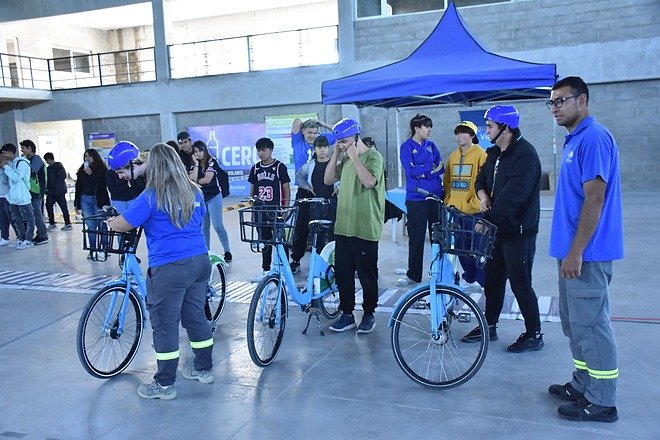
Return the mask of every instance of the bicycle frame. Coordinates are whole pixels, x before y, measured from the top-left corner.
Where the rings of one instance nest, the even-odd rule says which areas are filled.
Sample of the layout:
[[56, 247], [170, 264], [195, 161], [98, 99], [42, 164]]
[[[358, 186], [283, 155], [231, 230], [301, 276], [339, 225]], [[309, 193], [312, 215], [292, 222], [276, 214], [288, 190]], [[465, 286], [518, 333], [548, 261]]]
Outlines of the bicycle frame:
[[[146, 310], [146, 283], [139, 264], [134, 254], [126, 253], [120, 278], [104, 283], [104, 287], [118, 286], [124, 287], [127, 294], [123, 298], [119, 315], [119, 319], [117, 333], [122, 335], [125, 316], [129, 301], [129, 297], [128, 292], [130, 292], [133, 286], [137, 287], [138, 296], [142, 310]], [[112, 312], [117, 300], [117, 293], [114, 293], [111, 302], [104, 320], [103, 328], [106, 329], [111, 326], [115, 318]], [[143, 313], [143, 320], [142, 324], [146, 329], [147, 319], [146, 313]]]
[[[432, 249], [433, 261], [431, 265], [431, 276], [428, 285], [430, 291], [431, 329], [434, 339], [439, 337], [439, 330], [441, 322], [443, 321], [451, 304], [447, 303], [444, 295], [436, 294], [436, 287], [442, 286], [458, 290], [463, 290], [454, 284], [454, 277], [453, 266], [446, 253], [442, 253], [441, 248], [439, 243], [432, 243]], [[426, 283], [408, 291], [397, 301], [388, 323], [388, 327], [392, 327], [396, 315], [407, 299], [411, 297], [421, 290], [427, 288]], [[448, 283], [447, 279], [451, 279]]]

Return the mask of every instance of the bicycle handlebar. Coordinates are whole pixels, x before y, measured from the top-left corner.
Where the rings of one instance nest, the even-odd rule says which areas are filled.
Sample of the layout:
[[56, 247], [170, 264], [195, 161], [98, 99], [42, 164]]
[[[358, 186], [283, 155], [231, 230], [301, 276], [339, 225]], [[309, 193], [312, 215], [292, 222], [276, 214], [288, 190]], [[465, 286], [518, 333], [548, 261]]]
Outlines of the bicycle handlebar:
[[302, 198], [298, 200], [297, 201], [301, 203], [319, 203], [324, 205], [329, 204], [331, 203], [330, 199], [325, 198], [321, 197], [314, 197], [310, 198]]
[[443, 203], [443, 199], [440, 197], [421, 188], [416, 188], [416, 192], [417, 192], [425, 196], [427, 200], [433, 200], [440, 203]]

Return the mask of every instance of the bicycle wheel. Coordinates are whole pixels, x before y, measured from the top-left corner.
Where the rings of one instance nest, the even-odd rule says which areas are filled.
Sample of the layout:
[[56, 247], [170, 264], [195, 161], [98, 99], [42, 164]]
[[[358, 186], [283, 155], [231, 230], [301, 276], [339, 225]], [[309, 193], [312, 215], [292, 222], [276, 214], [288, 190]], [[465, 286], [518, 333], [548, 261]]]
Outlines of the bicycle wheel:
[[[484, 362], [488, 347], [488, 329], [484, 315], [473, 300], [463, 292], [445, 287], [438, 287], [437, 294], [441, 294], [444, 301], [439, 298], [439, 319], [440, 323], [435, 339], [431, 330], [430, 291], [428, 286], [407, 300], [395, 315], [391, 335], [392, 348], [397, 363], [407, 376], [421, 385], [437, 388], [451, 388], [464, 383], [474, 376]], [[475, 325], [474, 320], [481, 329], [482, 339], [477, 343], [469, 344], [461, 343], [460, 338], [470, 331]]]
[[[89, 300], [82, 313], [78, 326], [76, 339], [78, 356], [85, 370], [94, 377], [101, 378], [110, 378], [120, 373], [128, 366], [135, 356], [141, 341], [143, 330], [143, 313], [137, 293], [132, 290], [128, 292], [128, 304], [123, 321], [123, 331], [118, 333], [121, 307], [127, 293], [124, 286], [110, 286], [102, 289]], [[110, 316], [109, 325], [104, 326], [106, 316]]]
[[226, 278], [224, 268], [221, 263], [212, 264], [212, 269], [207, 290], [207, 301], [205, 307], [205, 314], [207, 319], [214, 324], [216, 324], [224, 308], [226, 301]]
[[[341, 312], [339, 308], [339, 296], [338, 292], [333, 292], [321, 298], [319, 302], [322, 314], [327, 318], [332, 320], [338, 317]], [[334, 264], [335, 260], [335, 252], [334, 241], [327, 244], [322, 251], [321, 256], [328, 263], [328, 267], [326, 271], [326, 276], [327, 280], [322, 280], [322, 286], [324, 289], [328, 287], [328, 282], [332, 285], [336, 287]]]
[[[287, 309], [287, 299], [285, 287], [280, 287], [280, 280], [275, 276], [270, 276], [263, 279], [257, 286], [249, 308], [247, 326], [247, 338], [249, 354], [253, 362], [260, 367], [264, 367], [273, 362], [280, 348], [285, 328]], [[278, 317], [278, 308], [280, 312]]]

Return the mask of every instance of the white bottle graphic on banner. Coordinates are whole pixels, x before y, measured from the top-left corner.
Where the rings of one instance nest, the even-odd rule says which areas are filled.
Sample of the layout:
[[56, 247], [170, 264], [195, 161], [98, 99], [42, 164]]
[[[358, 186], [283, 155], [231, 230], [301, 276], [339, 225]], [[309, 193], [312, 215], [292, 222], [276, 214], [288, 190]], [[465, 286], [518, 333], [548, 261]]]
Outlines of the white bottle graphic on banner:
[[211, 129], [209, 138], [207, 141], [207, 146], [209, 150], [209, 153], [216, 158], [219, 159], [219, 143], [216, 137], [215, 131]]

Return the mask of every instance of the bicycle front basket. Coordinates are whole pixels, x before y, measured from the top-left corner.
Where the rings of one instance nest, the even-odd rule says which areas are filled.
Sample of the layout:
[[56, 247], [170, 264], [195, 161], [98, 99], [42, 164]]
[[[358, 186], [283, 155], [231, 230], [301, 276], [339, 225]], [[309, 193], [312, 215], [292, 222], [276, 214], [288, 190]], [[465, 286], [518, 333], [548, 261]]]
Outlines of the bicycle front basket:
[[241, 241], [250, 243], [252, 252], [262, 252], [267, 245], [283, 244], [288, 246], [292, 245], [295, 226], [298, 211], [298, 207], [293, 206], [287, 207], [283, 207], [275, 205], [257, 205], [239, 209], [239, 216]]
[[141, 236], [142, 228], [134, 229], [127, 232], [120, 232], [108, 229], [106, 220], [113, 216], [101, 211], [100, 213], [83, 217], [83, 250], [90, 251], [94, 260], [105, 261], [108, 254], [123, 254], [128, 253], [135, 254]]
[[497, 232], [496, 226], [479, 216], [462, 213], [452, 206], [441, 205], [440, 210], [440, 221], [432, 225], [432, 240], [440, 244], [444, 252], [461, 256], [470, 256], [476, 258], [478, 266], [482, 267], [491, 255]]

